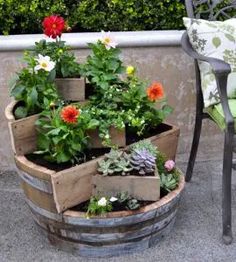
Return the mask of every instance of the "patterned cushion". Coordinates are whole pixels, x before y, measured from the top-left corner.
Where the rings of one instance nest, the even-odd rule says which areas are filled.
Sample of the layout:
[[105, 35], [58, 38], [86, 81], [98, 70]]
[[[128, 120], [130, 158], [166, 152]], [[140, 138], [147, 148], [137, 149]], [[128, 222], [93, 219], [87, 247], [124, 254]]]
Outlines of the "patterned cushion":
[[[223, 109], [220, 103], [219, 104], [213, 105], [205, 109], [205, 112], [208, 113], [218, 126], [223, 130], [224, 130], [226, 126], [225, 124], [225, 120], [224, 116]], [[232, 113], [234, 119], [234, 123], [235, 129], [236, 131], [236, 99], [229, 99], [228, 101], [231, 113]]]
[[[184, 18], [184, 23], [187, 29], [190, 41], [194, 49], [200, 54], [205, 56], [217, 58], [225, 61], [230, 64], [232, 71], [228, 78], [227, 89], [229, 98], [236, 98], [236, 19], [234, 18], [227, 20], [223, 22], [217, 21], [210, 21], [198, 19]], [[199, 64], [204, 101], [204, 106], [207, 107], [214, 104], [219, 103], [219, 94], [217, 89], [215, 77], [209, 64], [205, 62], [199, 62]]]

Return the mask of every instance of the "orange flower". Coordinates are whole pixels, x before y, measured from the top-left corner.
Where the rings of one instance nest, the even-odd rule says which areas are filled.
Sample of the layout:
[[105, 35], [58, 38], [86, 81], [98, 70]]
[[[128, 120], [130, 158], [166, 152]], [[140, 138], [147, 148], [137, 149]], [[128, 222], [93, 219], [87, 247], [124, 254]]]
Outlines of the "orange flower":
[[149, 100], [154, 101], [158, 99], [159, 99], [163, 98], [164, 94], [164, 92], [162, 84], [157, 82], [154, 82], [151, 86], [147, 88], [146, 92], [149, 99]]
[[75, 124], [77, 121], [78, 115], [79, 117], [80, 112], [75, 106], [69, 105], [65, 107], [61, 110], [61, 114], [60, 115], [63, 121], [67, 123], [70, 123]]

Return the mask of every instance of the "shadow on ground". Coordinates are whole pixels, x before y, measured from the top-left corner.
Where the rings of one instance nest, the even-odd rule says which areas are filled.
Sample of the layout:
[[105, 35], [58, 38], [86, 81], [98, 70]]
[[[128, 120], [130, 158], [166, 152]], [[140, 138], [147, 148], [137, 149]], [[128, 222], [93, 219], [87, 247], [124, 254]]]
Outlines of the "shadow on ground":
[[[225, 261], [230, 262], [236, 261], [236, 179], [233, 179], [233, 219], [234, 223], [233, 228], [235, 239], [232, 245], [228, 246], [223, 245], [221, 241], [221, 170], [222, 168], [221, 161], [215, 160], [209, 161], [201, 161], [197, 162], [194, 170], [194, 176], [192, 182], [187, 184], [181, 202], [180, 208], [175, 225], [174, 229], [170, 236], [161, 242], [155, 247], [147, 250], [143, 252], [116, 258], [102, 259], [88, 259], [74, 256], [73, 254], [62, 252], [53, 247], [47, 242], [45, 237], [34, 223], [29, 210], [24, 201], [24, 196], [19, 187], [17, 175], [13, 172], [4, 172], [0, 173], [0, 197], [1, 201], [0, 208], [0, 262], [7, 262], [15, 261], [36, 262], [49, 262], [91, 261], [100, 262], [104, 261], [115, 262], [130, 262], [134, 261], [157, 262], [170, 262], [174, 261], [189, 262], [187, 261], [199, 262], [203, 261], [212, 262]], [[179, 165], [182, 170], [185, 170], [186, 164], [183, 163]]]

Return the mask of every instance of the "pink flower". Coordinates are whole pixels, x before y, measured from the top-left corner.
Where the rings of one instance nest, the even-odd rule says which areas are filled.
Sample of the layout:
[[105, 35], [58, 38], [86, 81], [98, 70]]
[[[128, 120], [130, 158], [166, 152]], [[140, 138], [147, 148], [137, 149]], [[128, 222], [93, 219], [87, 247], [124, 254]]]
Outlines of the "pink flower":
[[169, 172], [172, 171], [175, 166], [175, 162], [172, 160], [167, 160], [164, 165], [164, 166]]

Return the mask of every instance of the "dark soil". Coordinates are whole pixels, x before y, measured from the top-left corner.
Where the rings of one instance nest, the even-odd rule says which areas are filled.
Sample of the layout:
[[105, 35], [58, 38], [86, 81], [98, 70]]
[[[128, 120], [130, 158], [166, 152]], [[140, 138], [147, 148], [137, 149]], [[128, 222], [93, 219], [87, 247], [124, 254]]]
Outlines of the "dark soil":
[[161, 123], [156, 127], [149, 130], [144, 135], [140, 136], [137, 135], [133, 130], [128, 127], [126, 127], [126, 144], [129, 145], [133, 143], [138, 142], [140, 140], [141, 140], [152, 137], [153, 136], [160, 134], [163, 132], [171, 130], [173, 128], [169, 125], [164, 123]]
[[[89, 204], [89, 200], [86, 201], [72, 208], [71, 209], [71, 210], [76, 211], [83, 212], [87, 212], [87, 208]], [[121, 211], [125, 211], [130, 210], [126, 208], [126, 206], [119, 203], [115, 204], [117, 205], [113, 205], [112, 213], [113, 212]], [[140, 208], [148, 205], [154, 203], [153, 201], [139, 201], [140, 207]]]
[[81, 161], [77, 163], [74, 163], [74, 164], [70, 162], [62, 163], [59, 164], [57, 163], [50, 162], [44, 159], [42, 155], [41, 156], [36, 154], [30, 154], [26, 155], [26, 158], [32, 162], [38, 165], [40, 165], [49, 169], [53, 170], [57, 172], [70, 168], [76, 165], [84, 163], [100, 156], [101, 156], [110, 151], [110, 148], [101, 148], [97, 149], [91, 149], [86, 151], [88, 152], [85, 152], [85, 157], [81, 158]]

